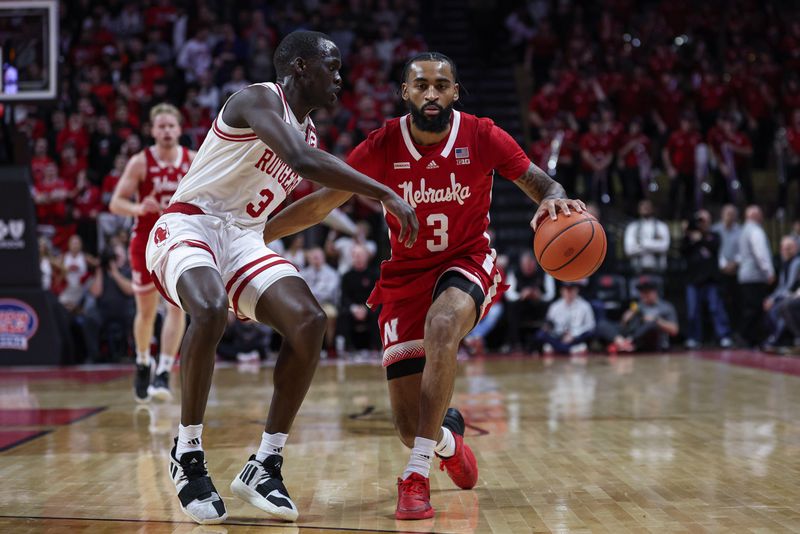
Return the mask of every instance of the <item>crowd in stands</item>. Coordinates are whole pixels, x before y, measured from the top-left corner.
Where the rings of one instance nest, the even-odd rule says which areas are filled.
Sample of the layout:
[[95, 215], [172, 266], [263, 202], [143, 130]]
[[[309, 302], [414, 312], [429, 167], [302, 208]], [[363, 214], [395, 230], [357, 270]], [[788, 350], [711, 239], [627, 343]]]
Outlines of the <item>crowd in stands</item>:
[[[396, 81], [407, 58], [428, 48], [420, 35], [418, 2], [398, 1], [267, 3], [256, 1], [233, 4], [212, 0], [202, 2], [154, 0], [133, 4], [116, 1], [60, 2], [60, 34], [59, 97], [53, 106], [16, 105], [13, 109], [13, 126], [26, 137], [31, 162], [32, 190], [41, 237], [43, 284], [57, 295], [77, 344], [73, 352], [94, 361], [107, 356], [119, 340], [106, 333], [131, 330], [130, 272], [125, 253], [131, 221], [108, 213], [108, 202], [129, 157], [151, 143], [149, 109], [161, 102], [177, 104], [183, 116], [181, 145], [197, 150], [228, 96], [252, 83], [274, 81], [273, 52], [282, 37], [298, 28], [328, 32], [343, 55], [343, 91], [336, 109], [318, 111], [314, 116], [320, 147], [343, 158], [387, 117], [399, 114]], [[349, 335], [338, 345], [375, 351], [380, 347], [373, 313], [365, 310], [365, 287], [374, 283], [377, 245], [365, 237], [380, 228], [380, 205], [355, 200], [343, 210], [360, 223], [354, 236], [315, 232], [295, 239], [286, 249], [287, 257], [308, 275], [320, 259], [336, 264], [336, 285], [326, 288], [332, 325]], [[120, 314], [105, 314], [105, 299], [125, 300], [126, 304], [114, 308]], [[294, 200], [310, 192], [313, 185], [306, 183], [294, 190]], [[259, 340], [255, 335], [234, 338]]]
[[[528, 149], [533, 161], [545, 168], [557, 169], [557, 178], [572, 192], [579, 191], [584, 198], [619, 207], [634, 216], [638, 200], [650, 196], [661, 184], [668, 190], [660, 215], [669, 218], [689, 219], [697, 209], [729, 202], [741, 207], [758, 202], [776, 209], [794, 208], [787, 193], [789, 184], [800, 177], [800, 11], [781, 2], [660, 0], [642, 3], [620, 0], [589, 3], [530, 0], [509, 15], [505, 22], [520, 65], [531, 74], [533, 91], [528, 104], [532, 143]], [[770, 184], [755, 184], [753, 170], [772, 169], [763, 179]], [[768, 191], [770, 198], [756, 198], [759, 189]]]
[[[618, 206], [633, 219], [620, 237], [609, 233], [609, 257], [599, 274], [580, 284], [558, 284], [541, 270], [529, 251], [503, 251], [509, 289], [464, 342], [470, 353], [490, 349], [560, 352], [660, 350], [680, 340], [693, 349], [705, 342], [725, 346], [795, 345], [800, 336], [800, 257], [797, 252], [798, 228], [782, 242], [777, 260], [763, 229], [761, 209], [749, 206], [740, 222], [737, 209], [759, 202], [778, 208], [793, 208], [790, 185], [800, 176], [800, 24], [797, 12], [754, 1], [693, 3], [683, 0], [637, 3], [627, 0], [588, 3], [533, 0], [510, 13], [505, 22], [520, 65], [531, 73], [534, 91], [528, 107], [533, 141], [527, 150], [533, 161], [553, 174], [569, 191], [603, 207]], [[130, 220], [108, 213], [109, 199], [129, 157], [151, 143], [148, 110], [162, 101], [178, 105], [183, 115], [181, 144], [197, 150], [226, 97], [251, 83], [273, 81], [272, 54], [281, 37], [298, 28], [328, 32], [342, 52], [344, 89], [337, 108], [314, 113], [320, 147], [342, 158], [385, 119], [404, 112], [397, 97], [399, 73], [407, 57], [428, 48], [420, 30], [421, 3], [407, 0], [306, 1], [297, 3], [147, 0], [139, 3], [87, 0], [60, 3], [60, 92], [54, 106], [14, 106], [14, 127], [26, 136], [31, 157], [32, 192], [40, 225], [43, 285], [57, 294], [76, 344], [74, 353], [93, 361], [124, 356], [133, 314], [127, 247]], [[352, 237], [319, 227], [274, 246], [299, 268], [330, 318], [325, 350], [331, 354], [347, 350], [375, 352], [381, 348], [374, 313], [364, 305], [386, 247], [383, 230], [380, 206], [355, 198], [343, 210], [359, 224]], [[265, 357], [270, 342], [269, 330], [232, 320], [219, 354], [231, 358]], [[683, 257], [686, 293], [675, 306], [666, 299], [668, 251]], [[776, 182], [777, 200], [758, 198], [753, 170]], [[292, 193], [295, 199], [312, 192], [306, 181]], [[678, 241], [669, 220], [683, 218]], [[666, 182], [662, 202], [649, 202]], [[724, 202], [719, 224], [711, 217]]]

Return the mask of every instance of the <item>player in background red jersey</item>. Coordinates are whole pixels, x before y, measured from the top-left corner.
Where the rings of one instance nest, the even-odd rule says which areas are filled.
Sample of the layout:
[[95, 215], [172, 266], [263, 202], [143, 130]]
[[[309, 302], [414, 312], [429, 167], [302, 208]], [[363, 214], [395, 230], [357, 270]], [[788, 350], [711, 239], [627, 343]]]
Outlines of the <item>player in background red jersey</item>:
[[[368, 302], [372, 306], [382, 305], [379, 321], [394, 421], [402, 442], [412, 450], [409, 464], [399, 481], [396, 519], [420, 519], [432, 517], [428, 476], [432, 457], [436, 452], [451, 479], [464, 490], [473, 487], [477, 480], [477, 464], [470, 448], [463, 442], [464, 420], [456, 408], [447, 409], [454, 390], [458, 344], [489, 308], [500, 278], [487, 232], [494, 170], [511, 179], [539, 206], [531, 225], [549, 214], [554, 219], [559, 209], [566, 214], [586, 209], [581, 201], [565, 199], [564, 189], [530, 161], [515, 141], [490, 120], [452, 110], [459, 93], [455, 64], [443, 54], [427, 52], [410, 59], [403, 73], [402, 96], [411, 112], [371, 133], [349, 156], [348, 164], [392, 188], [413, 206], [420, 222], [419, 238], [413, 247], [405, 247], [397, 239], [399, 228], [395, 221], [387, 217], [393, 257], [381, 265], [381, 276]], [[346, 201], [352, 194], [323, 188], [282, 211], [267, 223], [264, 233], [265, 241], [289, 235], [321, 221], [329, 211]]]
[[114, 191], [109, 206], [111, 212], [120, 215], [136, 217], [129, 248], [136, 307], [134, 323], [137, 368], [134, 387], [136, 400], [144, 403], [152, 397], [164, 400], [172, 398], [169, 388], [169, 373], [178, 351], [184, 333], [185, 319], [183, 311], [169, 303], [165, 304], [167, 312], [161, 331], [160, 354], [157, 367], [150, 353], [150, 346], [160, 297], [146, 268], [145, 253], [148, 236], [159, 215], [167, 207], [179, 181], [188, 170], [195, 152], [179, 145], [178, 141], [181, 134], [181, 112], [170, 104], [159, 104], [150, 111], [151, 134], [155, 140], [155, 146], [145, 148], [130, 159]]

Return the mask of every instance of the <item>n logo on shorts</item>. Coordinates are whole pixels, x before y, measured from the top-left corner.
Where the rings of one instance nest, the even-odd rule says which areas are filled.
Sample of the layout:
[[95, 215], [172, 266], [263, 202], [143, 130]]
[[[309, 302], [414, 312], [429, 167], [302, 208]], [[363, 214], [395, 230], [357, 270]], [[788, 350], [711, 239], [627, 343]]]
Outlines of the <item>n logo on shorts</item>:
[[384, 346], [397, 342], [398, 340], [397, 328], [398, 318], [391, 318], [388, 322], [384, 323], [384, 337], [383, 342]]

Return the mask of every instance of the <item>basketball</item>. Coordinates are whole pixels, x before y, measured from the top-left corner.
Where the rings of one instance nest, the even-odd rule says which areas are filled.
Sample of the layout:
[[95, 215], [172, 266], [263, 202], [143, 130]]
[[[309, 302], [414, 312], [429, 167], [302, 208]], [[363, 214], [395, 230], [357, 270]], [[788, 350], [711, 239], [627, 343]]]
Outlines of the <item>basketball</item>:
[[574, 281], [588, 277], [598, 269], [606, 255], [607, 243], [603, 227], [595, 217], [586, 212], [580, 213], [573, 212], [569, 217], [559, 212], [556, 221], [548, 217], [539, 224], [534, 237], [534, 254], [541, 267], [552, 276], [561, 281]]

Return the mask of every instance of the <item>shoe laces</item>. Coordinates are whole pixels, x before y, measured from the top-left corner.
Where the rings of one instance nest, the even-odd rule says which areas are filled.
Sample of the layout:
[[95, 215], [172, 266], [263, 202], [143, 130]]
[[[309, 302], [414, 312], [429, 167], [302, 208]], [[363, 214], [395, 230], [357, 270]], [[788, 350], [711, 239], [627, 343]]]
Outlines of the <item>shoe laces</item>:
[[265, 466], [262, 462], [263, 472], [259, 479], [259, 483], [261, 483], [268, 479], [276, 479], [280, 481], [283, 480], [280, 467]]
[[455, 461], [451, 461], [456, 458], [456, 453], [452, 456], [447, 458], [441, 458], [439, 466], [440, 471], [445, 471], [446, 467], [451, 471], [459, 474], [463, 471], [461, 462]]
[[426, 496], [424, 480], [416, 479], [410, 477], [400, 481], [399, 485], [403, 487], [403, 493], [411, 496], [417, 499], [424, 499]]
[[180, 463], [183, 471], [183, 476], [189, 481], [191, 481], [204, 476], [207, 476], [207, 472], [208, 473], [205, 460], [201, 462], [199, 461], [193, 464], [187, 462], [186, 464]]

